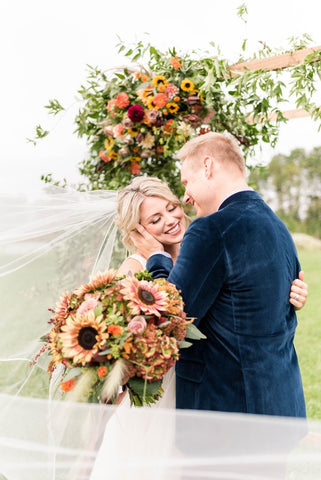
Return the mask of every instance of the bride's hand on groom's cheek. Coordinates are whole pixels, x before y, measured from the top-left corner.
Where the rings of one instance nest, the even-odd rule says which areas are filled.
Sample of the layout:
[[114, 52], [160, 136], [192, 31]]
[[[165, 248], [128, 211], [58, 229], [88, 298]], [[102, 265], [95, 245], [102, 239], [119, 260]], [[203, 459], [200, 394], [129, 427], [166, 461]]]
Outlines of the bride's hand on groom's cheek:
[[164, 251], [164, 246], [149, 233], [142, 225], [138, 224], [135, 231], [132, 232], [130, 236], [137, 250], [144, 258], [149, 259], [150, 255], [158, 251]]

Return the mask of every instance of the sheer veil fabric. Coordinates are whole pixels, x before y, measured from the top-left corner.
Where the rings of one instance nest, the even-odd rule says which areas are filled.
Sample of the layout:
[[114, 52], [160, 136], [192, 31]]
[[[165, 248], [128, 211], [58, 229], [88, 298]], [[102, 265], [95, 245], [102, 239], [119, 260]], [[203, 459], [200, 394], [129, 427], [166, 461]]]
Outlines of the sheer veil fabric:
[[116, 191], [81, 192], [52, 186], [44, 188], [42, 193], [25, 198], [0, 198], [0, 434], [0, 480], [150, 480], [261, 479], [321, 479], [321, 422], [297, 419], [198, 411], [176, 410], [173, 403], [175, 384], [174, 369], [168, 373], [164, 382], [165, 393], [157, 408], [132, 408], [126, 395], [120, 406], [89, 404], [58, 400], [55, 378], [49, 383], [46, 355], [36, 367], [32, 362], [41, 345], [38, 339], [48, 330], [49, 308], [53, 308], [61, 293], [70, 290], [87, 281], [91, 274], [110, 267], [117, 268], [127, 254], [121, 246], [114, 223]]

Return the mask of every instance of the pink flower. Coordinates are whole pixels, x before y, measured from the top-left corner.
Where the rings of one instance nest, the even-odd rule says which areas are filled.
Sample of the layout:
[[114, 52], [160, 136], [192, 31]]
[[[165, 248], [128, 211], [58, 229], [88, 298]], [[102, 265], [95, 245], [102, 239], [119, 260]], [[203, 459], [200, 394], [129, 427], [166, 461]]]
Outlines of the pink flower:
[[167, 95], [168, 99], [171, 99], [175, 97], [179, 93], [179, 89], [176, 85], [169, 83], [166, 87], [165, 94]]
[[128, 117], [134, 122], [139, 122], [143, 120], [145, 114], [142, 106], [138, 104], [135, 104], [128, 108]]
[[107, 163], [112, 159], [109, 156], [108, 157], [102, 149], [100, 152], [99, 150], [99, 155], [102, 161], [105, 161], [103, 162]]
[[114, 127], [113, 132], [115, 138], [119, 138], [122, 134], [124, 130], [124, 126], [122, 124], [118, 124]]
[[168, 296], [167, 292], [161, 290], [157, 285], [145, 280], [140, 281], [134, 277], [128, 277], [120, 281], [123, 286], [121, 291], [125, 299], [129, 300], [129, 307], [133, 315], [138, 315], [142, 312], [146, 314], [161, 316], [160, 311], [166, 311], [169, 304]]
[[108, 101], [107, 106], [107, 110], [108, 112], [113, 111], [117, 103], [116, 99], [112, 99]]
[[163, 93], [158, 93], [154, 96], [153, 101], [153, 103], [156, 107], [161, 108], [165, 106], [168, 100], [168, 97]]
[[147, 323], [144, 317], [139, 315], [134, 317], [133, 317], [131, 321], [129, 322], [128, 327], [130, 331], [134, 334], [140, 334], [144, 331], [147, 326]]
[[77, 312], [80, 316], [84, 315], [91, 310], [94, 310], [97, 306], [98, 301], [94, 298], [93, 297], [86, 299], [80, 306]]
[[129, 104], [129, 98], [127, 94], [123, 92], [121, 93], [119, 93], [116, 98], [116, 104], [118, 108], [124, 108], [128, 106]]

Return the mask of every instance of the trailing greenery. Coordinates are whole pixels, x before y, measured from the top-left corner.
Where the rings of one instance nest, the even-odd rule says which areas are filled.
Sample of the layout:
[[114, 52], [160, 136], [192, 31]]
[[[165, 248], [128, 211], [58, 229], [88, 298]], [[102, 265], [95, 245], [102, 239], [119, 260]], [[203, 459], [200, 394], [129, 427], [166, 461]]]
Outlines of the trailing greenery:
[[[162, 52], [151, 44], [140, 41], [132, 45], [126, 45], [120, 40], [117, 46], [118, 52], [129, 62], [127, 66], [108, 70], [88, 65], [88, 75], [86, 83], [80, 87], [81, 105], [75, 119], [75, 133], [80, 137], [86, 138], [88, 146], [88, 155], [79, 161], [79, 169], [87, 183], [87, 189], [118, 189], [127, 184], [132, 177], [140, 174], [156, 176], [167, 181], [178, 196], [182, 194], [179, 173], [179, 167], [174, 154], [189, 138], [209, 131], [228, 132], [237, 139], [247, 160], [254, 153], [254, 148], [265, 142], [273, 146], [277, 142], [280, 125], [287, 121], [281, 113], [286, 101], [291, 100], [300, 108], [308, 110], [315, 121], [320, 122], [321, 113], [314, 101], [314, 96], [320, 77], [321, 54], [317, 51], [307, 56], [302, 64], [287, 69], [272, 71], [253, 71], [235, 72], [214, 44], [209, 45], [210, 51], [178, 52], [174, 47]], [[307, 35], [300, 39], [291, 39], [288, 52], [307, 47], [311, 41]], [[62, 112], [64, 108], [58, 100], [51, 100], [46, 107], [53, 116]], [[260, 58], [285, 52], [273, 51], [265, 45], [253, 57]], [[35, 143], [48, 132], [38, 125], [35, 138], [28, 140]], [[239, 61], [245, 61], [247, 42], [243, 42]], [[45, 182], [54, 182], [50, 173], [42, 177]], [[276, 114], [276, 120], [272, 122], [268, 118], [271, 113]], [[244, 9], [238, 14], [247, 13]]]

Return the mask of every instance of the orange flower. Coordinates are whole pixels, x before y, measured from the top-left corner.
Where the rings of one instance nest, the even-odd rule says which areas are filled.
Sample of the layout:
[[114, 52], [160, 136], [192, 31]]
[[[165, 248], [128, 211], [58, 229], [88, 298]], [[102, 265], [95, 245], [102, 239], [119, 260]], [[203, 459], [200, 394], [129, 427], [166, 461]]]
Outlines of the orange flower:
[[174, 102], [179, 102], [180, 101], [180, 97], [179, 96], [175, 96], [174, 98]]
[[158, 91], [162, 93], [165, 92], [166, 88], [167, 87], [163, 84], [159, 84], [158, 89]]
[[102, 161], [105, 161], [103, 162], [107, 163], [112, 159], [109, 156], [108, 157], [102, 149], [99, 153], [99, 155]]
[[139, 79], [141, 75], [140, 72], [136, 72], [135, 75], [136, 79]]
[[172, 125], [174, 121], [175, 120], [171, 119], [167, 121], [163, 128], [164, 128], [164, 131], [170, 133], [173, 129], [173, 125]]
[[154, 96], [153, 101], [153, 103], [156, 107], [161, 108], [165, 106], [167, 102], [167, 96], [163, 93], [158, 93]]
[[108, 333], [113, 334], [111, 335], [118, 336], [122, 334], [123, 328], [121, 326], [117, 325], [109, 325], [108, 328]]
[[147, 82], [148, 80], [148, 76], [146, 75], [142, 75], [141, 80], [143, 82]]
[[179, 60], [177, 56], [173, 57], [171, 57], [170, 62], [174, 69], [177, 70], [182, 66], [184, 62]]
[[64, 392], [68, 392], [72, 390], [75, 386], [76, 381], [75, 380], [74, 378], [71, 379], [61, 383], [61, 388]]
[[118, 94], [116, 98], [116, 103], [117, 107], [122, 108], [126, 108], [129, 104], [129, 99], [128, 95], [124, 92], [122, 92]]
[[97, 373], [99, 378], [104, 378], [102, 377], [106, 376], [107, 372], [107, 368], [106, 366], [102, 366], [97, 369]]
[[141, 167], [137, 162], [133, 161], [130, 166], [130, 170], [133, 175], [139, 174], [141, 169]]

